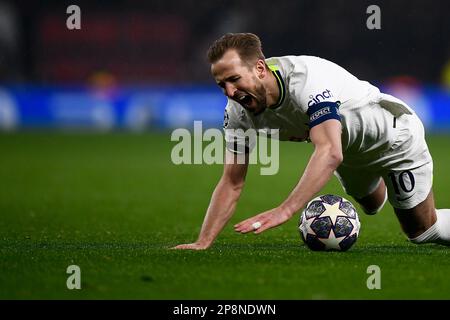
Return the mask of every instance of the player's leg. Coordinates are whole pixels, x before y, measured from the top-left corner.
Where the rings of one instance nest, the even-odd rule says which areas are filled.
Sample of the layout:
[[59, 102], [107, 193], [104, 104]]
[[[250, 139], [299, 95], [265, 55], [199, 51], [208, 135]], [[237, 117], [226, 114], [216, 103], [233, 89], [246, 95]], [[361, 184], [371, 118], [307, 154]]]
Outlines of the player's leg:
[[402, 228], [407, 235], [410, 241], [417, 244], [427, 243], [431, 242], [438, 243], [450, 246], [450, 209], [435, 209], [433, 194], [431, 190], [427, 199], [412, 209], [395, 209], [396, 214], [401, 224]]
[[387, 191], [384, 181], [381, 177], [378, 187], [371, 193], [364, 197], [360, 198], [354, 198], [360, 205], [363, 209], [365, 213], [369, 215], [373, 215], [379, 212], [384, 206], [388, 198]]
[[410, 241], [417, 244], [433, 242], [450, 245], [450, 209], [435, 209], [435, 204], [432, 189], [432, 173], [433, 167], [432, 162], [415, 169], [399, 171], [391, 171], [389, 174], [388, 186], [389, 200], [394, 208], [394, 210], [403, 230]]
[[360, 205], [365, 213], [371, 215], [375, 214], [382, 209], [387, 199], [387, 190], [384, 182], [380, 175], [363, 169], [344, 167], [346, 166], [341, 166], [336, 170], [335, 175], [337, 177], [347, 194], [351, 195]]
[[409, 239], [414, 239], [422, 234], [432, 226], [436, 223], [437, 218], [436, 217], [434, 199], [432, 189], [425, 200], [414, 207], [410, 209], [406, 209], [394, 208], [397, 217], [403, 230]]
[[433, 242], [450, 245], [450, 209], [436, 209], [432, 190], [433, 170], [433, 161], [426, 142], [424, 127], [418, 116], [414, 114], [405, 114], [397, 118], [397, 136], [390, 150], [384, 153], [387, 165], [383, 170], [383, 178], [387, 186], [389, 201], [393, 207], [403, 230], [410, 241], [417, 244], [422, 243]]

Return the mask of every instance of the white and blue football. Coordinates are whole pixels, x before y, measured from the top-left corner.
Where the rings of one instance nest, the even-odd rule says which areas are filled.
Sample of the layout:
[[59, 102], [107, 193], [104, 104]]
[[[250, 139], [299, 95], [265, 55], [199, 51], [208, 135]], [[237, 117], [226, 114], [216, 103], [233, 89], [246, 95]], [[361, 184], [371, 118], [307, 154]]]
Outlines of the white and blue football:
[[356, 210], [351, 202], [340, 196], [327, 194], [315, 198], [308, 203], [301, 215], [299, 226], [299, 230], [302, 238], [305, 243], [311, 250], [318, 251], [327, 251], [332, 250], [341, 251], [345, 251], [351, 248], [357, 240], [360, 229], [360, 221]]

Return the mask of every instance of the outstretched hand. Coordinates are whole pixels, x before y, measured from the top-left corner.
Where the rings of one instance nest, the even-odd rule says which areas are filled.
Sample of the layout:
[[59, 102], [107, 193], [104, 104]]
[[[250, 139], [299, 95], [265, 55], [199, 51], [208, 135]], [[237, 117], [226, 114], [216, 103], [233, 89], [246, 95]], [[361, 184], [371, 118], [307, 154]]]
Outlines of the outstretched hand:
[[278, 207], [259, 214], [243, 221], [235, 225], [234, 228], [236, 232], [239, 232], [244, 234], [253, 231], [256, 235], [268, 229], [275, 227], [284, 223], [289, 220], [292, 216]]
[[181, 244], [171, 248], [171, 249], [182, 250], [204, 250], [208, 248], [210, 246], [208, 245], [199, 243], [195, 242], [196, 243], [182, 244]]

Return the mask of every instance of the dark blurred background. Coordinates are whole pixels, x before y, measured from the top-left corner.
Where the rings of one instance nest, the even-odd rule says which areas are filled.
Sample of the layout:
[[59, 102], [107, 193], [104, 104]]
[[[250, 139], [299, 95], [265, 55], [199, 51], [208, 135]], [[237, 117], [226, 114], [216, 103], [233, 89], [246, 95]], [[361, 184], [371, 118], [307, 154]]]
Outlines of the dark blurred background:
[[[450, 4], [449, 0], [417, 1], [357, 1], [353, 0], [319, 1], [266, 1], [217, 1], [171, 0], [158, 1], [128, 0], [63, 1], [15, 0], [11, 1], [0, 1], [0, 41], [2, 56], [0, 74], [3, 82], [75, 83], [88, 81], [98, 72], [106, 72], [122, 83], [134, 82], [155, 83], [169, 82], [206, 83], [211, 82], [205, 60], [205, 51], [212, 40], [227, 32], [253, 32], [261, 36], [267, 56], [294, 54], [310, 54], [329, 58], [350, 69], [361, 77], [371, 80], [381, 80], [398, 75], [408, 75], [423, 81], [440, 83], [443, 69], [450, 56]], [[81, 9], [82, 30], [67, 30], [66, 25], [66, 7], [76, 3]], [[381, 30], [367, 30], [366, 25], [366, 9], [371, 3], [381, 7]]]
[[[15, 121], [27, 126], [43, 125], [43, 117], [29, 115], [30, 104], [23, 106], [24, 102], [46, 101], [47, 92], [35, 88], [75, 87], [84, 86], [113, 90], [116, 95], [113, 108], [118, 109], [117, 95], [125, 88], [147, 87], [150, 91], [157, 87], [208, 86], [214, 85], [205, 56], [206, 49], [212, 41], [226, 32], [254, 32], [260, 36], [266, 56], [293, 55], [307, 54], [320, 56], [338, 63], [360, 78], [390, 88], [421, 109], [420, 104], [429, 105], [429, 90], [444, 94], [450, 89], [450, 2], [446, 0], [347, 1], [279, 0], [239, 1], [149, 0], [98, 0], [92, 1], [30, 0], [0, 1], [0, 83], [12, 93], [9, 98], [19, 105]], [[70, 30], [66, 27], [67, 7], [74, 4], [81, 8], [81, 30]], [[381, 30], [370, 30], [366, 27], [367, 7], [374, 4], [381, 8]], [[174, 121], [179, 125], [195, 118], [192, 111], [180, 110], [186, 115], [183, 121]], [[119, 112], [114, 111], [115, 120], [111, 127], [124, 125]], [[167, 108], [151, 100], [153, 119], [157, 108]], [[35, 92], [38, 96], [22, 98], [25, 85], [28, 93]], [[151, 123], [144, 121], [143, 127], [165, 125], [160, 122]], [[439, 96], [439, 102], [449, 108], [449, 101]], [[433, 112], [427, 110], [423, 117], [433, 119]], [[0, 112], [0, 124], [8, 112]], [[205, 94], [216, 92], [209, 88]], [[223, 109], [223, 100], [217, 100]], [[71, 103], [64, 103], [66, 109]], [[218, 112], [211, 115], [213, 120]]]

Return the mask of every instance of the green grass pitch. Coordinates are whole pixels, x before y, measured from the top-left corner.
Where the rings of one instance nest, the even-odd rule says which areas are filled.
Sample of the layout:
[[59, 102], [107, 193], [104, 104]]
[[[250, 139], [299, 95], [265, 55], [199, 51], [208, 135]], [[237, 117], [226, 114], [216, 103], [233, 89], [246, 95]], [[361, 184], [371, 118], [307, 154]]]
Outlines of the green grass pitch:
[[[231, 224], [277, 205], [286, 197], [301, 175], [312, 149], [311, 145], [295, 143], [281, 143], [280, 172], [273, 176], [261, 176], [257, 165], [250, 166], [246, 185], [234, 217], [210, 250], [198, 252], [167, 250], [170, 246], [195, 240], [213, 189], [222, 172], [222, 165], [173, 165], [169, 159], [173, 145], [168, 134], [99, 134], [35, 133], [0, 134], [0, 299], [450, 299], [450, 248], [431, 244], [417, 246], [407, 242], [389, 204], [376, 216], [360, 215], [362, 225], [360, 237], [354, 247], [347, 252], [312, 252], [302, 244], [297, 230], [298, 216], [282, 226], [259, 235], [242, 235], [234, 233]], [[434, 189], [437, 206], [450, 208], [450, 157], [448, 136], [429, 136], [428, 141], [434, 160]], [[78, 265], [81, 269], [81, 290], [67, 290], [68, 265]], [[369, 265], [378, 265], [381, 270], [381, 290], [369, 290], [366, 285]], [[323, 192], [346, 196], [334, 177]]]

